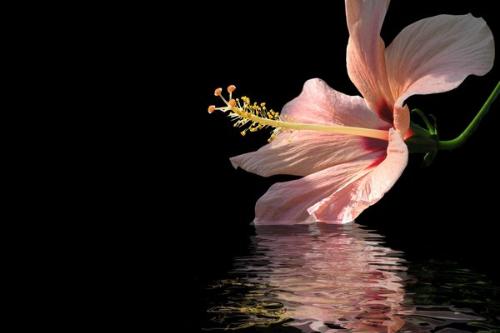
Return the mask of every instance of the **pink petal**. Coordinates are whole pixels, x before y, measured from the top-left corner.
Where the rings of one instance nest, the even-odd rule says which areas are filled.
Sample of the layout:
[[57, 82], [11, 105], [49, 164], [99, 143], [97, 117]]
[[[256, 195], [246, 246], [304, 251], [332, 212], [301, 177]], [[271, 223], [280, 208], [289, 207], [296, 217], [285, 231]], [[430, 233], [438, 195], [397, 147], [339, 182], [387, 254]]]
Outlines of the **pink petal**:
[[407, 164], [408, 158], [408, 149], [401, 136], [397, 131], [391, 130], [389, 144], [387, 150], [387, 156], [379, 165], [375, 167], [365, 176], [354, 182], [350, 183], [308, 209], [308, 212], [318, 221], [330, 223], [344, 223], [352, 221], [365, 209], [379, 201], [383, 196], [395, 183], [401, 175]]
[[[239, 167], [262, 176], [269, 176], [277, 174], [286, 174], [304, 176], [338, 164], [366, 158], [375, 151], [385, 151], [387, 143], [378, 140], [353, 136], [307, 131], [285, 131], [276, 137], [274, 141], [262, 147], [257, 151], [230, 158], [234, 167]], [[336, 124], [362, 127], [388, 129], [390, 125], [380, 120], [374, 113], [370, 111], [361, 97], [349, 96], [333, 90], [323, 81], [319, 79], [312, 79], [305, 83], [302, 93], [284, 107], [280, 117], [284, 120], [298, 122], [324, 124]]]
[[394, 113], [394, 127], [399, 131], [400, 135], [404, 138], [406, 138], [406, 136], [405, 135], [410, 127], [410, 114], [408, 106], [405, 105], [404, 107], [399, 106], [395, 106], [393, 111]]
[[341, 164], [293, 181], [274, 184], [259, 200], [256, 205], [256, 224], [292, 224], [318, 221], [330, 223], [344, 223], [352, 221], [365, 209], [379, 200], [392, 186], [399, 177], [406, 166], [408, 155], [407, 147], [398, 132], [391, 129], [389, 144], [385, 152], [375, 152], [367, 159]]
[[380, 32], [387, 9], [390, 0], [346, 0], [346, 10], [347, 22], [350, 35], [347, 50], [347, 67], [349, 76], [360, 92], [367, 101], [371, 109], [377, 112], [382, 119], [392, 123], [392, 107], [393, 101], [386, 73], [384, 50], [385, 46], [383, 41], [380, 37]]
[[373, 153], [371, 158], [337, 165], [302, 178], [297, 180], [279, 183], [274, 184], [258, 201], [255, 209], [256, 213], [255, 224], [294, 224], [307, 222], [309, 216], [307, 209], [319, 201], [367, 174], [370, 170], [369, 166], [379, 158], [383, 156], [383, 153]]
[[305, 176], [339, 164], [364, 159], [370, 158], [374, 151], [385, 151], [388, 142], [374, 139], [364, 138], [357, 136], [333, 134], [309, 131], [294, 131], [281, 133], [270, 143], [262, 147], [257, 151], [236, 156], [230, 159], [235, 168], [240, 167], [245, 170], [266, 177], [279, 174], [285, 174], [301, 176]]
[[316, 78], [308, 80], [304, 84], [303, 89], [300, 95], [285, 105], [281, 113], [281, 119], [288, 121], [322, 124], [334, 124], [368, 128], [387, 129], [391, 127], [391, 124], [383, 121], [367, 106], [363, 98], [356, 96], [350, 96], [337, 91], [328, 86], [323, 80]]
[[448, 91], [455, 88], [470, 74], [484, 75], [492, 68], [494, 59], [494, 42], [492, 33], [484, 20], [468, 14], [456, 16], [452, 15], [440, 15], [420, 20], [403, 29], [386, 50], [386, 62], [390, 85], [393, 95], [397, 99], [396, 106], [401, 106], [405, 99], [414, 94], [427, 94]]

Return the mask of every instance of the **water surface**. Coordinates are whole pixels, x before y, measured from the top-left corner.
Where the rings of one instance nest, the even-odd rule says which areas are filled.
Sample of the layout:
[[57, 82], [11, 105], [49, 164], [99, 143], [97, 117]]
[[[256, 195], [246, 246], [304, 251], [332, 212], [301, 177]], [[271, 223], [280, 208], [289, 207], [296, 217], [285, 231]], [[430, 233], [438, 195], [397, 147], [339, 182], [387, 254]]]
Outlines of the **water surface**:
[[232, 267], [221, 277], [208, 282], [203, 294], [203, 311], [202, 330], [215, 332], [233, 330], [245, 332], [331, 332], [500, 332], [500, 288], [482, 275], [452, 261], [429, 260], [424, 262], [408, 262], [403, 252], [390, 249], [384, 245], [383, 237], [374, 232], [355, 224], [339, 226], [323, 225], [299, 226], [274, 226], [258, 227], [245, 254], [235, 257]]

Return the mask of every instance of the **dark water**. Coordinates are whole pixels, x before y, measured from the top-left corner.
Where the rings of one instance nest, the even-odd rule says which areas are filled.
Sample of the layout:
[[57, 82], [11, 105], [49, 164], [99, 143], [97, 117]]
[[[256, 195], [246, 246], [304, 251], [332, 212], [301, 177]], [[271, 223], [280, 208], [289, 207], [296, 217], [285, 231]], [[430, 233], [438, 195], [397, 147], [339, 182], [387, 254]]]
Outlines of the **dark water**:
[[356, 224], [339, 226], [318, 225], [304, 226], [259, 227], [252, 238], [249, 251], [243, 255], [235, 257], [232, 267], [221, 277], [210, 281], [203, 292], [202, 309], [204, 316], [201, 323], [202, 331], [285, 332], [436, 332], [444, 333], [461, 332], [500, 332], [500, 287], [485, 276], [451, 261], [439, 261], [411, 262], [406, 260], [403, 252], [393, 250], [384, 245], [383, 237]]

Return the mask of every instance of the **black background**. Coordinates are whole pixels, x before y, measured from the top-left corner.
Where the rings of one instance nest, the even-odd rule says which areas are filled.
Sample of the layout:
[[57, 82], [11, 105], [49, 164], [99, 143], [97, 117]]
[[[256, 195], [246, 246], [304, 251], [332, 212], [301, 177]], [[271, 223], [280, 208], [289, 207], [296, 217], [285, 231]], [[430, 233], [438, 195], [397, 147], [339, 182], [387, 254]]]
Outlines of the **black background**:
[[[274, 182], [292, 178], [285, 176], [264, 178], [231, 168], [229, 157], [257, 149], [267, 142], [268, 133], [250, 134], [243, 138], [222, 114], [209, 115], [206, 111], [208, 105], [219, 103], [212, 93], [215, 88], [236, 84], [238, 96], [245, 95], [266, 103], [277, 110], [300, 93], [303, 83], [309, 78], [320, 77], [335, 89], [351, 95], [359, 94], [347, 75], [345, 58], [348, 35], [343, 1], [309, 1], [300, 3], [269, 4], [254, 2], [221, 2], [199, 5], [178, 13], [184, 23], [169, 29], [169, 42], [176, 46], [170, 49], [165, 81], [176, 86], [165, 94], [167, 147], [157, 143], [160, 165], [165, 165], [166, 203], [161, 203], [169, 225], [175, 228], [171, 238], [181, 237], [189, 249], [175, 255], [185, 269], [183, 276], [202, 289], [204, 281], [218, 275], [231, 265], [231, 258], [245, 248], [250, 234], [255, 202]], [[448, 258], [483, 272], [495, 279], [499, 278], [496, 256], [498, 252], [498, 192], [497, 139], [500, 105], [498, 100], [474, 135], [465, 146], [453, 152], [441, 152], [431, 167], [421, 168], [421, 155], [411, 155], [409, 165], [400, 179], [379, 203], [366, 210], [356, 221], [385, 235], [389, 246], [405, 252], [408, 258]], [[479, 109], [498, 81], [498, 60], [493, 70], [483, 77], [469, 77], [459, 88], [447, 93], [411, 97], [406, 104], [437, 116], [441, 139], [450, 139], [461, 132]], [[499, 34], [497, 12], [493, 1], [392, 1], [381, 34], [387, 44], [407, 25], [419, 19], [440, 14], [464, 14], [469, 12], [486, 20], [498, 42]]]

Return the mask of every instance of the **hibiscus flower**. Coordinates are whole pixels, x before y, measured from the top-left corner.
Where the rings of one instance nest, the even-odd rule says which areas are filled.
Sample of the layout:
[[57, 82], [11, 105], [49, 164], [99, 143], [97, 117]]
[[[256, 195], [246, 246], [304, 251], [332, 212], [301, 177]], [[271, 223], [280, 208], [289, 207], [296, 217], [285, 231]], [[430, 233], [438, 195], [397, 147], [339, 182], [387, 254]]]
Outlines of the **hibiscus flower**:
[[[410, 111], [404, 100], [413, 95], [443, 92], [456, 88], [468, 75], [484, 75], [492, 68], [494, 59], [494, 43], [492, 33], [483, 19], [469, 15], [440, 15], [420, 20], [404, 28], [386, 49], [380, 34], [381, 28], [390, 0], [346, 0], [346, 16], [350, 36], [347, 48], [347, 68], [349, 76], [363, 97], [348, 96], [331, 88], [321, 79], [311, 79], [306, 82], [300, 95], [285, 105], [280, 115], [242, 98], [242, 102], [232, 99], [233, 86], [228, 87], [230, 98], [223, 108], [210, 107], [209, 112], [217, 109], [230, 112], [238, 120], [237, 125], [244, 125], [251, 121], [250, 131], [270, 125], [279, 129], [272, 141], [258, 150], [231, 158], [234, 166], [265, 177], [280, 174], [303, 176], [296, 180], [274, 184], [257, 202], [255, 212], [255, 224], [290, 224], [316, 222], [345, 223], [353, 221], [361, 212], [381, 199], [401, 175], [407, 164], [409, 151], [406, 143], [415, 133], [410, 127]], [[221, 96], [222, 91], [218, 88], [216, 95]]]

